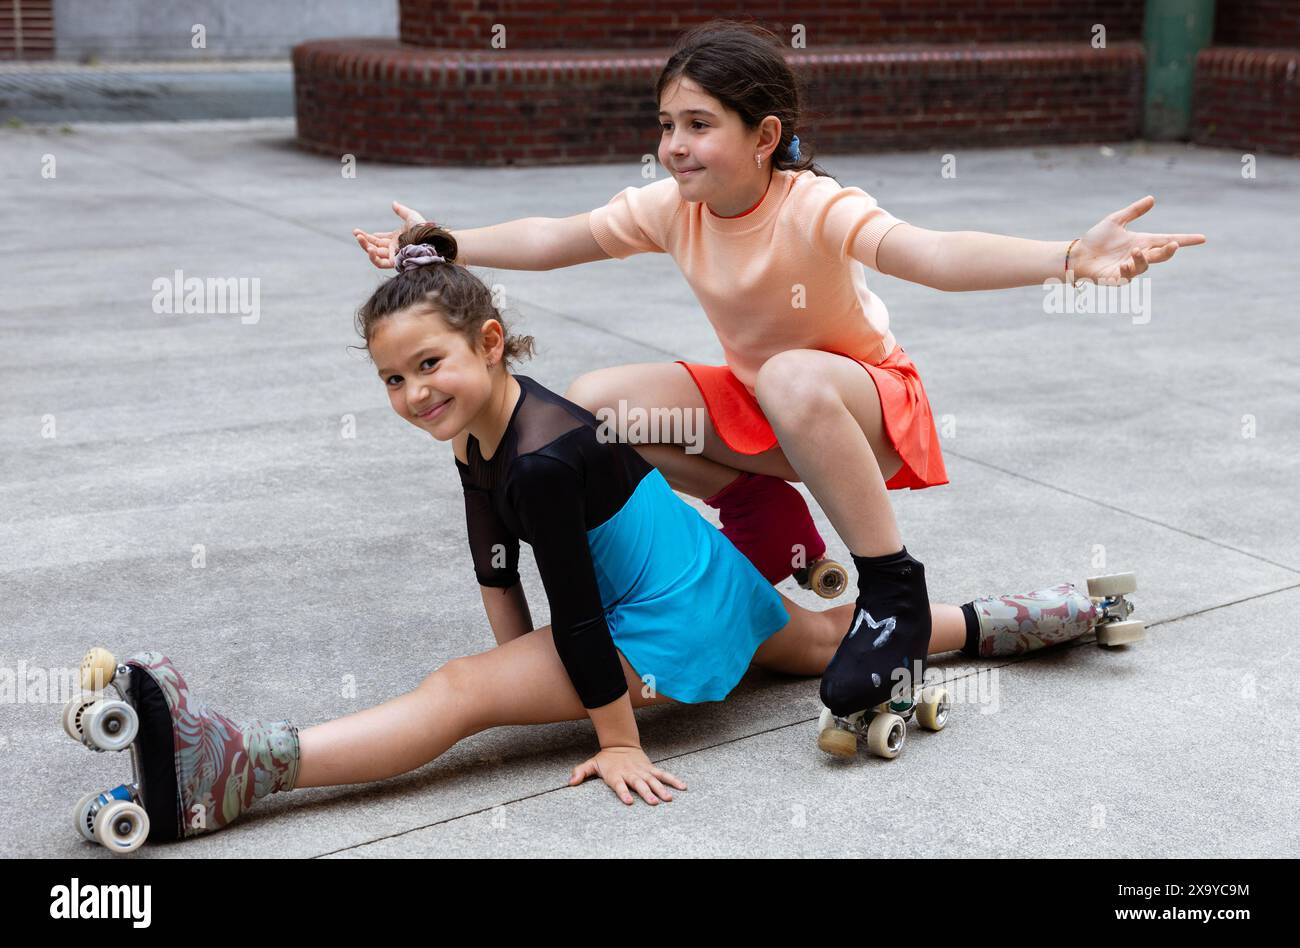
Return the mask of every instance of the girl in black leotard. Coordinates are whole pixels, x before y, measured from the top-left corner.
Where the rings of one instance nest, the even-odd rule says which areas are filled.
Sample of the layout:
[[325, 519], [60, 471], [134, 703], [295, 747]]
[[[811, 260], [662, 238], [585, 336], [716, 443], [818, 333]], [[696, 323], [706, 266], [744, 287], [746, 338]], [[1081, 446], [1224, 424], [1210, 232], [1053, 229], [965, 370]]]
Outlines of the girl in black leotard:
[[[659, 473], [628, 444], [603, 440], [595, 417], [532, 379], [507, 372], [506, 361], [530, 353], [532, 339], [509, 336], [486, 286], [455, 261], [456, 243], [448, 231], [425, 223], [402, 234], [397, 276], [380, 287], [359, 313], [358, 325], [397, 414], [441, 441], [451, 441], [464, 492], [472, 564], [499, 647], [478, 655], [454, 660], [432, 674], [416, 691], [369, 710], [302, 731], [297, 787], [356, 782], [395, 775], [427, 762], [467, 735], [495, 725], [592, 718], [602, 750], [571, 773], [575, 784], [597, 773], [629, 804], [637, 792], [650, 804], [669, 799], [684, 783], [651, 763], [641, 749], [632, 709], [654, 703], [721, 700], [753, 662], [792, 674], [817, 675], [834, 653], [848, 606], [814, 614], [781, 597], [721, 534], [672, 491]], [[531, 544], [550, 606], [552, 625], [533, 630], [517, 567], [520, 540]]]

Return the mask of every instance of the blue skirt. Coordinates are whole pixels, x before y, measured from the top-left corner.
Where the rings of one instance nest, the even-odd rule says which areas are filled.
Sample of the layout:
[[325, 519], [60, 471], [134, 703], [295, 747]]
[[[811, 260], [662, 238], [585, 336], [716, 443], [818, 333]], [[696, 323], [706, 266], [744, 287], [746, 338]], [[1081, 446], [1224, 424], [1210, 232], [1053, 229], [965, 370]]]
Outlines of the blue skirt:
[[657, 468], [644, 476], [620, 512], [587, 533], [607, 624], [615, 644], [642, 680], [657, 693], [687, 703], [722, 700], [743, 677], [758, 646], [791, 619], [778, 593], [722, 533], [674, 493]]

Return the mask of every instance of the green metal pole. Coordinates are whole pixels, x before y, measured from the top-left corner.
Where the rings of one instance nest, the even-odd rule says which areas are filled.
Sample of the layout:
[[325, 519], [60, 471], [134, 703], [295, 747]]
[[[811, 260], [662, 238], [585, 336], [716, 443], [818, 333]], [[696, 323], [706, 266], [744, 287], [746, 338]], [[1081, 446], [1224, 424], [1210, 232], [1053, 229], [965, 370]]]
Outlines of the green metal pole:
[[1191, 116], [1195, 58], [1199, 50], [1211, 43], [1215, 11], [1215, 0], [1146, 0], [1144, 34], [1146, 69], [1143, 133], [1147, 140], [1174, 140], [1188, 138]]

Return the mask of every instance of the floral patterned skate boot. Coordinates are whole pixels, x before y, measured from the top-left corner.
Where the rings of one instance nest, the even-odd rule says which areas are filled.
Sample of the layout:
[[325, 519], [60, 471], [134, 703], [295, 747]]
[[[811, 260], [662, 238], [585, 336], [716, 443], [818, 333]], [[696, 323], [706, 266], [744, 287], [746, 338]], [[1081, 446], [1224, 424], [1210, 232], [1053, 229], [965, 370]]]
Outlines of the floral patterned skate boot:
[[140, 652], [119, 664], [103, 649], [93, 649], [82, 662], [82, 688], [107, 688], [119, 695], [115, 700], [102, 693], [76, 695], [64, 709], [64, 726], [69, 735], [95, 750], [131, 750], [134, 782], [97, 794], [88, 794], [77, 805], [73, 815], [81, 835], [117, 852], [131, 852], [149, 838], [157, 841], [191, 837], [226, 827], [262, 796], [294, 788], [299, 764], [298, 729], [287, 721], [240, 723], [194, 699], [184, 678], [165, 655], [153, 651]]
[[1128, 620], [1134, 606], [1124, 597], [1137, 589], [1134, 573], [1089, 578], [1089, 596], [1072, 584], [1063, 583], [1024, 594], [978, 598], [971, 603], [979, 624], [978, 640], [962, 648], [962, 652], [970, 657], [1001, 657], [1018, 655], [1071, 641], [1096, 631], [1099, 644], [1108, 646], [1128, 644], [1144, 637], [1143, 622]]

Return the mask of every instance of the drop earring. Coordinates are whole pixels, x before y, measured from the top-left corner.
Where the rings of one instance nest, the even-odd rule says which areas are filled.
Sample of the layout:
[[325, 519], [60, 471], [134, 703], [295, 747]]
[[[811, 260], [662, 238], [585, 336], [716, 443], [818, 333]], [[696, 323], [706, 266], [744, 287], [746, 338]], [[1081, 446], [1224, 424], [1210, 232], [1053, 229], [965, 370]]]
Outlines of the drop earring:
[[756, 155], [755, 158], [757, 167], [761, 168], [762, 164], [762, 160], [761, 155]]

